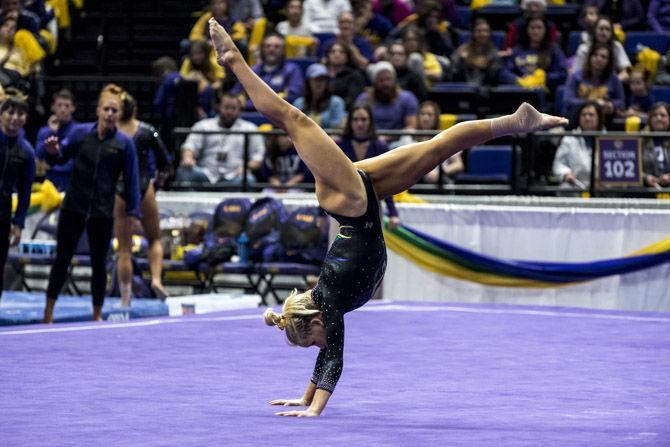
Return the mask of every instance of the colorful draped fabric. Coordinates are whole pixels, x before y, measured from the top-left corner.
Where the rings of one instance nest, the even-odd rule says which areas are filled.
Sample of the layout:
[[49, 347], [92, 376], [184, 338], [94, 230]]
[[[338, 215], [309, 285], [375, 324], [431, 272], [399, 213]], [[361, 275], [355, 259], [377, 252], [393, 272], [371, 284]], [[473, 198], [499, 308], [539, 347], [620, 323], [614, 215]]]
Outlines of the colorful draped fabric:
[[464, 249], [407, 226], [402, 226], [392, 230], [385, 229], [386, 244], [390, 249], [413, 262], [430, 271], [455, 278], [492, 286], [543, 288], [559, 287], [609, 276], [628, 273], [656, 266], [670, 261], [670, 238], [651, 245], [622, 258], [588, 262], [570, 263], [527, 261], [501, 259], [483, 255]]

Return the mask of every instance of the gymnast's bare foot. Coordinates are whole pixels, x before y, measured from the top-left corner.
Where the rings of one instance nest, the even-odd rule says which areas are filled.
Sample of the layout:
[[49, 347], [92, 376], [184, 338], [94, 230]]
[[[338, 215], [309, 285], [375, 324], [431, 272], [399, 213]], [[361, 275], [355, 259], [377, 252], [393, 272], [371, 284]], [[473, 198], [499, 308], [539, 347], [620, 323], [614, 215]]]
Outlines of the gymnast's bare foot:
[[161, 299], [163, 302], [169, 295], [168, 293], [161, 282], [152, 282], [151, 284], [151, 288], [157, 298]]
[[93, 306], [93, 320], [96, 321], [103, 321], [102, 314], [102, 306]]
[[241, 58], [241, 54], [230, 36], [220, 24], [213, 17], [209, 21], [210, 36], [217, 55], [217, 62], [222, 66], [230, 65], [235, 57], [239, 55]]
[[529, 133], [561, 126], [565, 126], [569, 123], [566, 118], [551, 115], [539, 112], [531, 105], [525, 102], [512, 114], [491, 120], [491, 128], [494, 138], [496, 137], [518, 133]]

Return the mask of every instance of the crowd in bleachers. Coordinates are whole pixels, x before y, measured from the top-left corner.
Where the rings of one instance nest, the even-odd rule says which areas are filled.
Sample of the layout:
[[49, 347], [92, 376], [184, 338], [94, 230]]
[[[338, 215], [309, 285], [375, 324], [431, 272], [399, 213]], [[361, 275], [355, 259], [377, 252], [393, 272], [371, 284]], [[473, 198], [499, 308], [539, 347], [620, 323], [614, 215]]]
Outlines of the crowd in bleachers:
[[[154, 61], [152, 71], [157, 80], [155, 125], [174, 153], [171, 182], [196, 188], [211, 185], [263, 182], [287, 190], [311, 180], [288, 141], [273, 136], [211, 133], [218, 131], [254, 132], [272, 127], [255, 109], [232, 74], [217, 64], [209, 39], [207, 22], [212, 16], [226, 28], [253, 68], [270, 87], [325, 128], [341, 134], [353, 106], [368, 105], [380, 139], [390, 148], [425, 137], [385, 135], [384, 131], [440, 130], [463, 120], [511, 112], [523, 100], [547, 111], [568, 116], [578, 128], [579, 114], [585, 104], [593, 102], [602, 114], [601, 130], [636, 130], [646, 128], [653, 103], [670, 98], [670, 73], [666, 54], [670, 48], [670, 2], [662, 0], [589, 1], [572, 3], [559, 0], [333, 0], [209, 0], [194, 7], [192, 29], [173, 54]], [[19, 89], [39, 108], [40, 79], [58, 49], [58, 42], [69, 35], [71, 8], [83, 6], [80, 0], [2, 0], [0, 15], [0, 87]], [[441, 171], [424, 179], [426, 183], [459, 181], [465, 178], [468, 157], [445, 164]], [[420, 110], [439, 115], [434, 121], [421, 123]], [[173, 128], [192, 127], [193, 133], [173, 137]], [[56, 129], [56, 112], [41, 114]], [[565, 178], [553, 169], [550, 180], [561, 183]], [[660, 159], [662, 172], [670, 163]]]
[[[662, 28], [670, 9], [663, 1], [594, 1], [572, 4], [561, 1], [527, 0], [508, 2], [473, 2], [469, 4], [448, 0], [377, 0], [298, 0], [266, 2], [264, 14], [259, 1], [239, 2], [212, 0], [195, 24], [182, 50], [183, 58], [178, 74], [174, 62], [157, 68], [164, 77], [156, 99], [167, 133], [175, 126], [202, 119], [193, 130], [251, 129], [269, 124], [253, 107], [239, 84], [215, 62], [214, 53], [208, 42], [206, 21], [214, 16], [229, 32], [258, 75], [280, 95], [306, 113], [325, 129], [342, 130], [347, 112], [360, 103], [370, 106], [375, 127], [380, 131], [425, 129], [416, 118], [424, 101], [432, 98], [441, 116], [435, 131], [461, 120], [511, 111], [522, 100], [528, 100], [541, 108], [573, 118], [576, 123], [583, 105], [593, 101], [602, 113], [602, 129], [644, 128], [651, 105], [661, 98], [654, 82], [666, 82], [665, 63], [670, 37]], [[177, 180], [210, 183], [240, 182], [242, 160], [239, 142], [243, 136], [190, 135], [181, 146]], [[309, 174], [302, 175], [300, 162], [282, 163], [282, 173], [266, 170], [277, 163], [276, 152], [266, 151], [266, 143], [257, 137], [250, 144], [249, 181], [293, 182], [309, 180]], [[175, 108], [177, 90], [173, 88], [178, 79], [194, 82], [195, 107], [186, 119], [183, 110]], [[232, 94], [242, 100], [241, 109], [224, 117], [219, 101], [230, 102]], [[570, 27], [552, 22], [555, 11], [570, 12]], [[464, 163], [456, 162], [440, 176], [447, 180], [455, 178]], [[497, 11], [517, 13], [501, 27], [495, 17]], [[399, 137], [382, 137], [394, 148]], [[462, 102], [463, 95], [470, 95], [471, 101]]]

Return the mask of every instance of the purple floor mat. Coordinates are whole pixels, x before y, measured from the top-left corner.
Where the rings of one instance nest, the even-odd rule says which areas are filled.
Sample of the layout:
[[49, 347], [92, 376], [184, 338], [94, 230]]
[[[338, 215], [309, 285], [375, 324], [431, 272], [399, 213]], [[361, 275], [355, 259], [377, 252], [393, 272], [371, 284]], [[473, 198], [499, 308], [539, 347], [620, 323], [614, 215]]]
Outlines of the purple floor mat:
[[344, 373], [321, 419], [280, 418], [273, 414], [283, 408], [266, 404], [271, 399], [300, 397], [309, 379], [317, 350], [288, 347], [282, 333], [263, 324], [260, 309], [174, 318], [160, 318], [119, 323], [40, 325], [0, 329], [0, 373], [3, 395], [0, 411], [0, 446], [100, 445], [185, 446], [287, 445], [352, 446], [670, 446], [670, 315], [485, 305], [405, 304], [374, 303], [348, 315]]

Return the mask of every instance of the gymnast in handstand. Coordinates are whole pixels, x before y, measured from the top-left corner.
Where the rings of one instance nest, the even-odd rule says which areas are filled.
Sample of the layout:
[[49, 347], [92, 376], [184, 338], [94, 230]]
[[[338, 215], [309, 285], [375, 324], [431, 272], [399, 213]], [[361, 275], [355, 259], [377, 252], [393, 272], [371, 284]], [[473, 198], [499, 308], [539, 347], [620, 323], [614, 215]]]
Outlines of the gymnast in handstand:
[[344, 314], [362, 306], [371, 298], [382, 279], [386, 265], [386, 253], [378, 206], [379, 200], [407, 189], [442, 162], [458, 152], [504, 135], [537, 131], [567, 124], [567, 119], [540, 113], [529, 104], [523, 103], [514, 114], [496, 118], [459, 123], [428, 140], [401, 147], [376, 157], [352, 163], [321, 128], [299, 110], [283, 100], [251, 70], [228, 34], [216, 21], [210, 20], [210, 34], [217, 53], [218, 63], [229, 67], [240, 81], [258, 111], [288, 133], [302, 159], [314, 175], [316, 195], [320, 206], [340, 223], [340, 230], [324, 261], [319, 280], [314, 288], [303, 293], [292, 293], [285, 301], [280, 315], [268, 308], [264, 315], [265, 322], [285, 331], [289, 343], [303, 347], [318, 346], [319, 352], [311, 379], [302, 397], [294, 400], [273, 400], [269, 404], [308, 407], [303, 410], [278, 412], [283, 416], [319, 416], [325, 407], [342, 372], [344, 340]]

